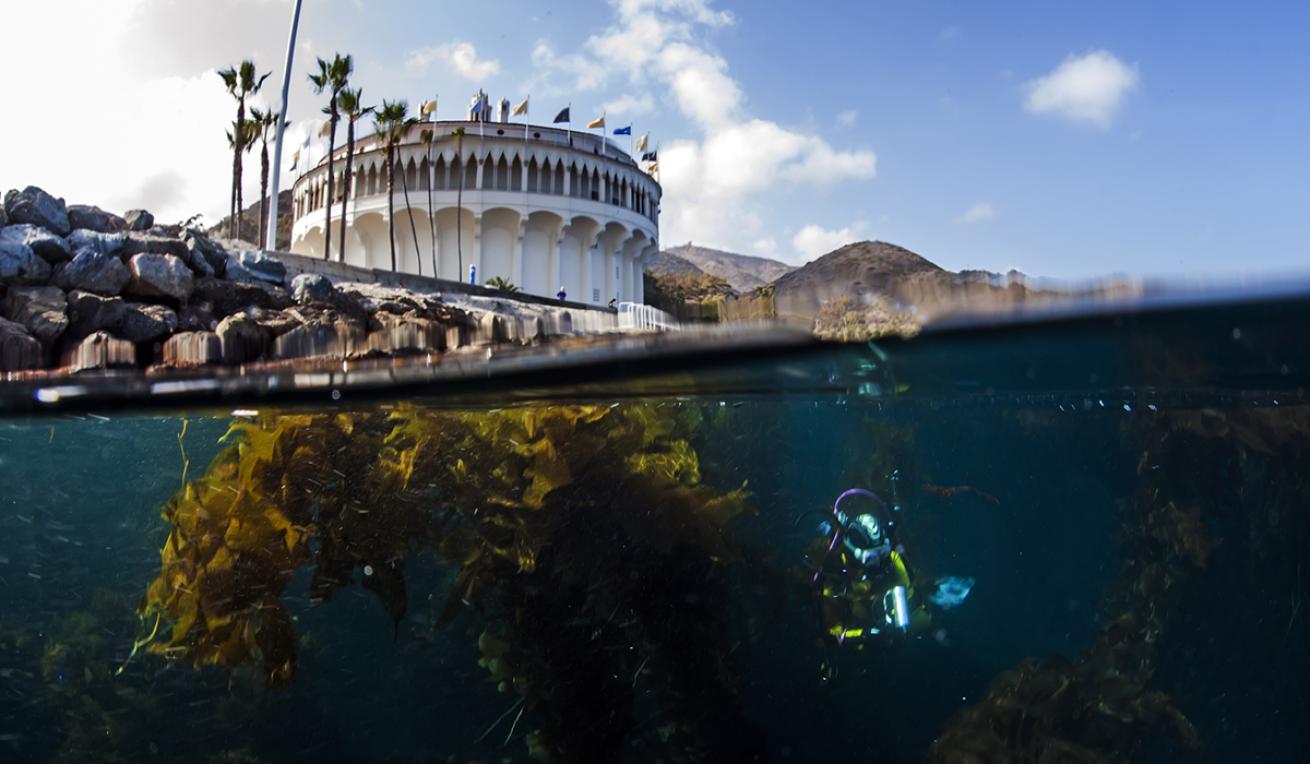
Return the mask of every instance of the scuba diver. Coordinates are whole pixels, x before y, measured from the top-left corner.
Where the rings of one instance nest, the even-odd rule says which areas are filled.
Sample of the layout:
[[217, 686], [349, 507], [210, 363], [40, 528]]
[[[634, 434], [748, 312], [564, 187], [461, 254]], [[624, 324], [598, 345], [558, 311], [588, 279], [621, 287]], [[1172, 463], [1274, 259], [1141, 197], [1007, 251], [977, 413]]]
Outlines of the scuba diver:
[[[856, 645], [856, 650], [872, 642], [895, 644], [926, 628], [930, 621], [927, 605], [917, 588], [915, 576], [897, 536], [895, 514], [901, 510], [898, 504], [889, 509], [879, 496], [864, 488], [851, 488], [836, 498], [831, 515], [818, 526], [819, 536], [812, 545], [808, 557], [812, 573], [810, 584], [817, 588], [819, 613], [825, 644], [841, 646]], [[961, 604], [974, 584], [973, 579], [948, 577], [936, 580], [926, 600], [946, 609]], [[831, 661], [824, 660], [824, 678], [831, 676]], [[893, 473], [893, 498], [898, 474]]]

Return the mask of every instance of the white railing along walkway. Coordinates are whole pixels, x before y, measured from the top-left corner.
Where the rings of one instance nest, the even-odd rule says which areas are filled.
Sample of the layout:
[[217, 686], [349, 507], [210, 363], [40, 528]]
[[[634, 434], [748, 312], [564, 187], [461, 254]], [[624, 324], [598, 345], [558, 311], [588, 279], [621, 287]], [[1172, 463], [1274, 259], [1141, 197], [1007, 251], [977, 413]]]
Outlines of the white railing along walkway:
[[617, 307], [618, 311], [618, 325], [620, 329], [629, 330], [652, 331], [674, 331], [679, 330], [680, 326], [675, 318], [666, 312], [648, 305], [630, 302], [620, 302]]

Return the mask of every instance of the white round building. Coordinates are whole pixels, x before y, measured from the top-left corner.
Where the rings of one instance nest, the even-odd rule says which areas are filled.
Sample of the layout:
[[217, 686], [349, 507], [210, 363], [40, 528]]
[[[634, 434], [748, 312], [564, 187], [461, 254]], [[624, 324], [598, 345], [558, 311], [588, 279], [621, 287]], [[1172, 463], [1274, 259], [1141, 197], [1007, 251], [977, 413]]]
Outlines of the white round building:
[[[417, 123], [397, 148], [393, 202], [397, 271], [468, 282], [470, 265], [475, 266], [478, 285], [500, 276], [530, 294], [552, 296], [562, 287], [569, 300], [605, 305], [611, 300], [643, 302], [643, 266], [658, 250], [659, 184], [613, 143], [593, 134], [504, 122], [442, 121]], [[374, 137], [357, 142], [352, 171], [352, 188], [345, 218], [345, 263], [369, 268], [392, 269], [385, 148]], [[345, 148], [335, 154], [330, 253], [324, 253], [327, 192], [327, 158], [296, 180], [293, 190], [292, 252], [339, 260]], [[430, 150], [420, 142], [423, 130], [435, 132]], [[454, 131], [463, 127], [462, 149]]]

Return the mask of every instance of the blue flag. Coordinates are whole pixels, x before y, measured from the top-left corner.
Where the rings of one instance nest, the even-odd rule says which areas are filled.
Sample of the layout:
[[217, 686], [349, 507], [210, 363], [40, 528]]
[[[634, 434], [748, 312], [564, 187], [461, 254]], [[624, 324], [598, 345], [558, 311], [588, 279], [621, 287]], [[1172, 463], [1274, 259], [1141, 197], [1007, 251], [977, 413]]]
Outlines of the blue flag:
[[561, 110], [553, 120], [553, 124], [566, 123], [570, 122], [570, 107], [566, 107], [565, 109]]
[[631, 125], [620, 128], [613, 129], [613, 135], [632, 135], [632, 129]]

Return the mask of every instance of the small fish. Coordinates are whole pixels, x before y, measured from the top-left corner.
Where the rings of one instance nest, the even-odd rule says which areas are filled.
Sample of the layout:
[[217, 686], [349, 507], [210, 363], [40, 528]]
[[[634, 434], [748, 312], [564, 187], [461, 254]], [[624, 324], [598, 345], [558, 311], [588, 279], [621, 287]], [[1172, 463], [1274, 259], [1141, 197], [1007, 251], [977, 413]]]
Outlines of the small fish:
[[935, 604], [945, 609], [953, 608], [962, 604], [970, 593], [977, 580], [971, 577], [961, 577], [949, 576], [937, 579], [935, 583], [936, 589], [930, 596], [930, 600]]

